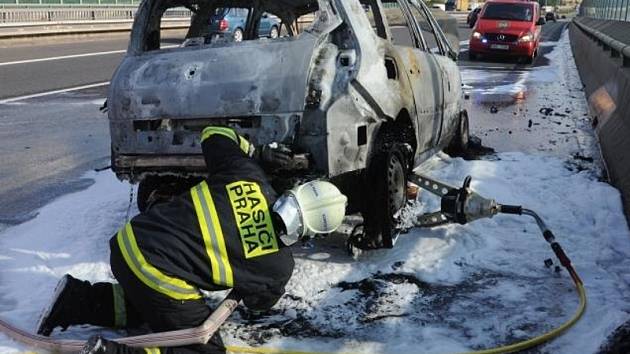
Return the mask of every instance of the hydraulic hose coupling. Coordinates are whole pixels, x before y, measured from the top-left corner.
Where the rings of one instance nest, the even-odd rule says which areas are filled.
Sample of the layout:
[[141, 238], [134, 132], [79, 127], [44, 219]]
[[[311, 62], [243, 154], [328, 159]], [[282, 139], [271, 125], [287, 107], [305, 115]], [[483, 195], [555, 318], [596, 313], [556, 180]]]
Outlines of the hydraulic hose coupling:
[[470, 189], [471, 177], [467, 176], [464, 181], [462, 187], [458, 189], [452, 188], [441, 198], [441, 212], [450, 219], [462, 225], [475, 220], [483, 218], [490, 218], [498, 213], [497, 202], [493, 199], [485, 198]]

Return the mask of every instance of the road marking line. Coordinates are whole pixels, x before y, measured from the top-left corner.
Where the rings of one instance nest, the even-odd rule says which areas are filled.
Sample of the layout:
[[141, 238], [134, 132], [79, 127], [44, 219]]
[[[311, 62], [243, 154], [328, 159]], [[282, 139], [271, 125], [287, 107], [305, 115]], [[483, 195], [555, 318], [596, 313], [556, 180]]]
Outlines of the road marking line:
[[71, 55], [51, 57], [45, 58], [32, 59], [0, 63], [0, 66], [7, 66], [12, 65], [33, 63], [40, 62], [59, 60], [87, 57], [114, 54], [125, 53], [126, 49], [124, 50], [119, 50], [100, 52], [87, 53]]
[[[62, 56], [51, 57], [45, 58], [29, 59], [17, 61], [7, 62], [0, 63], [0, 67], [3, 66], [41, 62], [67, 59], [87, 57], [95, 56], [125, 53], [127, 49], [122, 50], [115, 50], [111, 51], [97, 52], [78, 54]], [[177, 47], [180, 45], [168, 45], [166, 46], [161, 46], [161, 49], [167, 49]]]
[[62, 93], [81, 90], [84, 89], [92, 88], [104, 86], [109, 84], [109, 81], [103, 82], [86, 85], [79, 86], [63, 89], [51, 91], [44, 92], [40, 93], [21, 96], [0, 100], [0, 104], [6, 104], [28, 99], [35, 98], [57, 94]]

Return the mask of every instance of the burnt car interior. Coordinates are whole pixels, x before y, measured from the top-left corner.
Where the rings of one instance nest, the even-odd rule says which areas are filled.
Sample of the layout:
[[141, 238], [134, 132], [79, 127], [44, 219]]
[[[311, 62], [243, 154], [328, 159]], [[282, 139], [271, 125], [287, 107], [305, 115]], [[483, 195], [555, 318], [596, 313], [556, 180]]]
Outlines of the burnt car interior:
[[308, 28], [300, 21], [300, 17], [314, 14], [319, 8], [317, 1], [291, 1], [287, 3], [279, 1], [234, 0], [230, 1], [214, 0], [174, 0], [172, 1], [158, 1], [154, 3], [149, 21], [146, 25], [145, 37], [143, 43], [143, 51], [151, 51], [160, 49], [161, 36], [160, 31], [160, 25], [167, 11], [172, 12], [178, 12], [183, 16], [189, 15], [191, 19], [191, 24], [182, 42], [183, 46], [207, 44], [211, 42], [208, 32], [208, 24], [212, 16], [221, 9], [228, 8], [239, 8], [246, 9], [247, 16], [246, 23], [243, 33], [243, 40], [250, 40], [259, 39], [258, 30], [261, 19], [265, 16], [274, 16], [281, 20], [281, 33], [285, 36], [291, 37]]

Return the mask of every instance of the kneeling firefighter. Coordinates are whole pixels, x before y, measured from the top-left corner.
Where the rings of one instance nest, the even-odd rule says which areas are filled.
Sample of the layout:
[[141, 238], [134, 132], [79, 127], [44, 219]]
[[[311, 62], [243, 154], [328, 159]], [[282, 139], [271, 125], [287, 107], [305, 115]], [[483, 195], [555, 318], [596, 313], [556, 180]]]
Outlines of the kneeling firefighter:
[[[196, 327], [212, 313], [199, 290], [215, 291], [233, 288], [248, 308], [254, 311], [265, 311], [272, 307], [283, 294], [294, 267], [293, 255], [288, 247], [304, 236], [335, 231], [341, 223], [345, 213], [346, 197], [331, 183], [320, 181], [308, 182], [284, 193], [278, 199], [262, 169], [251, 156], [253, 149], [248, 141], [229, 128], [210, 126], [203, 130], [201, 139], [208, 177], [189, 191], [164, 203], [156, 204], [127, 223], [110, 241], [112, 272], [119, 283], [90, 283], [65, 275], [58, 285], [51, 305], [43, 314], [38, 327], [38, 334], [49, 336], [54, 328], [83, 324], [120, 328], [136, 328], [146, 324], [154, 333]], [[91, 338], [84, 348], [83, 353], [225, 353], [224, 345], [217, 332], [207, 344], [165, 348], [133, 348], [96, 336]]]

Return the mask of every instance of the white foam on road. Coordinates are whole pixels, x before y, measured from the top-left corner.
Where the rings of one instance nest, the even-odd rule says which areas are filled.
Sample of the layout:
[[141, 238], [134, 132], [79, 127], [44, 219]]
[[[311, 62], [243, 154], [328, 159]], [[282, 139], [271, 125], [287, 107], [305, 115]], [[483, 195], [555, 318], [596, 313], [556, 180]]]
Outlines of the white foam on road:
[[[422, 351], [428, 353], [441, 353], [489, 347], [538, 334], [566, 320], [576, 308], [577, 302], [569, 276], [564, 272], [557, 274], [543, 266], [543, 261], [554, 255], [531, 220], [514, 216], [498, 216], [490, 220], [479, 221], [465, 226], [453, 225], [414, 231], [402, 236], [394, 249], [371, 252], [354, 260], [343, 252], [343, 237], [316, 242], [314, 249], [295, 248], [297, 264], [285, 297], [278, 303], [273, 316], [256, 324], [234, 317], [222, 334], [228, 343], [249, 344], [258, 340], [254, 333], [263, 333], [267, 345], [304, 349], [359, 351], [365, 353]], [[499, 160], [466, 161], [440, 154], [423, 165], [423, 171], [457, 186], [466, 175], [474, 176], [472, 188], [482, 194], [508, 204], [522, 204], [539, 212], [545, 219], [571, 258], [585, 282], [589, 303], [585, 317], [563, 337], [547, 345], [546, 350], [556, 353], [594, 353], [610, 331], [628, 318], [630, 289], [630, 233], [627, 228], [618, 191], [587, 171], [576, 173], [567, 169], [566, 161], [555, 157], [517, 153], [497, 155]], [[96, 183], [87, 190], [65, 196], [42, 208], [35, 219], [0, 232], [0, 315], [23, 328], [33, 331], [40, 311], [44, 308], [59, 278], [66, 273], [92, 281], [112, 281], [108, 260], [108, 240], [124, 222], [130, 185], [118, 181], [111, 171], [86, 175]], [[335, 284], [372, 278], [380, 272], [412, 276], [427, 285], [424, 289], [410, 283], [377, 281], [382, 291], [375, 299], [357, 289], [344, 291]], [[322, 330], [322, 337], [307, 332], [307, 338], [287, 338], [272, 327], [293, 322]], [[440, 208], [436, 199], [425, 196], [415, 208], [419, 213]], [[63, 334], [63, 338], [86, 337], [99, 329], [74, 328]], [[0, 335], [0, 347], [8, 348], [8, 352], [24, 350], [20, 345]], [[370, 305], [363, 303], [364, 298], [374, 302]], [[335, 332], [339, 338], [328, 337]]]

